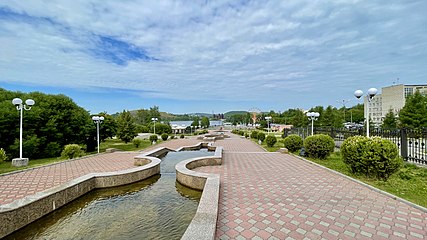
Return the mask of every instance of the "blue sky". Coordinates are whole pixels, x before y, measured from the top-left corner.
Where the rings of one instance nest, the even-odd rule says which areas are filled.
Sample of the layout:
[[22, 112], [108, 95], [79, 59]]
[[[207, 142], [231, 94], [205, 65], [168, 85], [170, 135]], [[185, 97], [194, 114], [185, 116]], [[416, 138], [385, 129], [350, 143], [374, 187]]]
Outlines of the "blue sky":
[[95, 114], [101, 111], [113, 113], [126, 109], [148, 108], [156, 104], [163, 111], [175, 113], [206, 112], [225, 112], [231, 110], [246, 110], [255, 107], [264, 111], [281, 111], [291, 108], [308, 108], [318, 105], [329, 105], [340, 106], [337, 100], [352, 99], [349, 105], [358, 103], [352, 93], [357, 89], [366, 90], [371, 87], [381, 88], [397, 82], [407, 84], [427, 84], [427, 0], [368, 1], [348, 0], [315, 1], [311, 0], [275, 1], [105, 1], [101, 0], [61, 1], [0, 1], [0, 87], [11, 90], [62, 93], [72, 97], [76, 103]]

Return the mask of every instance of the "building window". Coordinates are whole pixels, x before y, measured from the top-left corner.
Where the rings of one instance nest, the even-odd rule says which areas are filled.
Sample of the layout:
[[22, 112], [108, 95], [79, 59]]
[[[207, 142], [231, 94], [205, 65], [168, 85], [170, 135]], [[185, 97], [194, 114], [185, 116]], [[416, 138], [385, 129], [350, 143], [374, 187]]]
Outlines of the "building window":
[[405, 87], [404, 90], [405, 98], [406, 98], [411, 95], [413, 94], [413, 88], [407, 87]]

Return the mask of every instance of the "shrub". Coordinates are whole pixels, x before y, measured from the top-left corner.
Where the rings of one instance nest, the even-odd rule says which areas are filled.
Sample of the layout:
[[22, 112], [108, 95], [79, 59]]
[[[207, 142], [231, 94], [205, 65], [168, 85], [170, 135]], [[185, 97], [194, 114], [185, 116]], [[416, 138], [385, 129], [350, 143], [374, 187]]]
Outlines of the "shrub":
[[303, 141], [301, 137], [297, 135], [293, 134], [288, 136], [284, 139], [283, 140], [284, 147], [288, 149], [291, 152], [295, 152], [299, 150], [300, 150], [303, 145]]
[[161, 136], [162, 140], [165, 141], [167, 140], [169, 136], [168, 135], [167, 133], [163, 133]]
[[171, 135], [170, 139], [171, 137], [171, 139], [175, 139], [175, 135]]
[[259, 132], [257, 135], [258, 141], [259, 139], [262, 143], [265, 139], [265, 134], [263, 132]]
[[258, 137], [258, 131], [252, 131], [250, 137], [253, 139], [257, 139]]
[[239, 135], [244, 136], [245, 134], [246, 133], [242, 130], [239, 130], [238, 133]]
[[249, 134], [247, 133], [246, 132], [244, 136], [246, 137], [244, 138], [249, 138]]
[[306, 138], [303, 145], [309, 157], [321, 159], [324, 159], [328, 157], [334, 150], [335, 144], [333, 139], [329, 135], [319, 134], [315, 134], [317, 135], [310, 136]]
[[234, 134], [239, 134], [239, 130], [235, 129], [234, 129], [230, 132]]
[[136, 138], [132, 140], [133, 145], [137, 148], [139, 148], [142, 144], [143, 140], [139, 138]]
[[184, 134], [181, 134], [180, 137], [181, 139], [185, 138]]
[[151, 135], [149, 138], [150, 142], [157, 142], [158, 138], [158, 136], [156, 135]]
[[268, 147], [272, 147], [276, 144], [277, 140], [275, 136], [269, 135], [266, 137], [266, 143]]
[[0, 148], [0, 163], [4, 161], [7, 161], [8, 159], [8, 158], [4, 149], [2, 148]]
[[64, 149], [61, 154], [62, 157], [67, 159], [71, 159], [81, 157], [84, 155], [84, 152], [78, 144], [69, 144], [65, 146]]
[[[398, 170], [402, 165], [403, 161], [399, 156], [397, 146], [391, 141], [377, 137], [369, 138], [361, 136], [355, 136], [347, 139], [342, 143], [341, 149], [343, 160], [350, 168], [353, 173], [358, 174], [364, 174], [367, 176], [375, 176], [376, 178], [386, 180], [390, 175]], [[409, 176], [402, 176], [406, 174], [403, 173], [401, 178], [409, 178]]]
[[55, 142], [51, 142], [47, 144], [45, 149], [44, 150], [44, 155], [48, 157], [56, 157], [60, 155], [61, 153], [62, 147], [59, 143]]

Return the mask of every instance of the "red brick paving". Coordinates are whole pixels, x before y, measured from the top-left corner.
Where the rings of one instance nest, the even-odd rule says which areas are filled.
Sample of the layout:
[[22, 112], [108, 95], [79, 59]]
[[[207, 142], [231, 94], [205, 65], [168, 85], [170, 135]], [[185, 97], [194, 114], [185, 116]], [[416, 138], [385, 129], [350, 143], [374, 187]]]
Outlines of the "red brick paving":
[[425, 239], [427, 235], [427, 214], [417, 209], [381, 194], [350, 180], [286, 154], [261, 152], [255, 153], [258, 146], [249, 140], [234, 138], [230, 140], [219, 141], [215, 144], [225, 146], [223, 166], [201, 167], [197, 171], [221, 174], [219, 213], [216, 235], [217, 239], [355, 239]]
[[[215, 142], [215, 145], [224, 146], [224, 160], [222, 166], [204, 167], [196, 170], [221, 174], [220, 200], [217, 233], [217, 239], [387, 239], [425, 239], [427, 235], [427, 214], [419, 210], [371, 190], [366, 187], [289, 155], [266, 152], [256, 144], [232, 134], [232, 139], [226, 139]], [[138, 153], [112, 153], [35, 169], [8, 175], [0, 176], [0, 205], [47, 189], [92, 172], [104, 172], [125, 169], [133, 167], [133, 157]], [[151, 147], [144, 151], [163, 146], [175, 149], [200, 142], [194, 138], [169, 141]]]

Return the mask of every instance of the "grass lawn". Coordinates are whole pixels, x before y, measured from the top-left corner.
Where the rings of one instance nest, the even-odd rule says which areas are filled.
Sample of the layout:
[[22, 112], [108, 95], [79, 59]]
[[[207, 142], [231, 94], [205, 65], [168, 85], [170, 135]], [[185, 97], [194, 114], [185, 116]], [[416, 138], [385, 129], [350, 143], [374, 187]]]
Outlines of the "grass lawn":
[[[11, 165], [11, 161], [3, 162], [0, 163], [0, 174], [35, 167], [63, 161], [67, 160], [69, 159], [64, 159], [60, 157], [53, 157], [55, 158], [35, 159], [30, 159], [28, 166], [22, 167], [15, 167]], [[143, 140], [141, 145], [138, 149], [131, 143], [126, 144], [122, 141], [117, 139], [108, 139], [100, 143], [100, 152], [104, 152], [108, 148], [115, 148], [124, 151], [133, 151], [142, 150], [152, 145], [149, 140]], [[85, 154], [87, 155], [95, 154], [98, 152], [94, 151], [95, 152], [89, 152]], [[163, 141], [159, 140], [158, 143]]]
[[419, 167], [413, 164], [405, 164], [399, 171], [395, 173], [386, 181], [378, 180], [364, 176], [352, 174], [346, 164], [342, 160], [340, 152], [335, 152], [330, 157], [325, 160], [311, 159], [307, 159], [334, 170], [366, 183], [377, 188], [412, 202], [427, 208], [427, 168]]
[[[278, 140], [274, 146], [272, 147], [268, 147], [265, 140], [264, 140], [260, 146], [262, 147], [269, 152], [275, 152], [281, 148], [283, 148], [283, 143], [281, 142], [279, 142], [280, 138], [277, 138], [277, 140]], [[249, 139], [251, 140], [258, 145], [258, 140], [253, 139]]]

